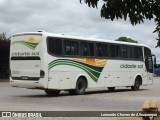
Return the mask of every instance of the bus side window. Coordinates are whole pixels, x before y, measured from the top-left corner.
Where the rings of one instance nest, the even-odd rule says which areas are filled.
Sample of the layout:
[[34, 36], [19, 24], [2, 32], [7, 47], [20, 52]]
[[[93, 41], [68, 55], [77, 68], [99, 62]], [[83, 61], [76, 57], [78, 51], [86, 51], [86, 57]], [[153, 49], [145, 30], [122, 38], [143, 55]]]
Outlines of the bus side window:
[[121, 58], [121, 46], [120, 45], [116, 45], [116, 53], [115, 53], [117, 58]]
[[127, 53], [127, 46], [123, 45], [122, 48], [122, 58], [128, 58]]
[[103, 57], [109, 57], [109, 55], [108, 44], [102, 44], [102, 49]]
[[151, 52], [150, 49], [149, 49], [145, 47], [144, 48], [144, 54], [145, 58], [151, 56]]
[[139, 47], [138, 50], [138, 60], [143, 60], [143, 58], [142, 47]]
[[64, 51], [65, 55], [78, 55], [78, 42], [77, 41], [67, 40], [68, 39], [64, 40], [64, 44], [65, 52]]
[[127, 49], [127, 56], [129, 59], [133, 59], [134, 58], [134, 54], [133, 47], [132, 46], [128, 46]]
[[143, 58], [142, 47], [134, 47], [134, 59], [137, 60], [141, 60], [142, 62]]
[[94, 43], [86, 42], [81, 42], [80, 49], [81, 53], [80, 54], [85, 57], [94, 57]]
[[100, 43], [96, 43], [96, 56], [101, 57], [102, 57], [103, 52], [102, 49], [102, 44]]
[[78, 50], [78, 41], [72, 41], [71, 51], [72, 55], [79, 55]]
[[119, 45], [110, 45], [110, 49], [111, 57], [114, 58], [121, 58], [121, 46]]
[[87, 56], [87, 43], [85, 42], [81, 42], [80, 48], [81, 52], [82, 57], [83, 56]]
[[65, 48], [64, 46], [65, 50], [65, 55], [71, 55], [71, 41], [69, 40], [64, 40], [64, 44]]
[[62, 55], [62, 40], [58, 38], [48, 37], [47, 39], [48, 53], [52, 55]]
[[108, 44], [102, 44], [104, 43], [100, 44], [102, 43], [96, 43], [96, 56], [99, 57], [109, 57], [108, 46]]
[[115, 53], [116, 49], [115, 45], [110, 45], [110, 52], [111, 54], [110, 55], [112, 58], [116, 56]]
[[94, 43], [88, 43], [88, 48], [89, 52], [88, 50], [88, 56], [94, 57], [95, 56], [94, 53]]

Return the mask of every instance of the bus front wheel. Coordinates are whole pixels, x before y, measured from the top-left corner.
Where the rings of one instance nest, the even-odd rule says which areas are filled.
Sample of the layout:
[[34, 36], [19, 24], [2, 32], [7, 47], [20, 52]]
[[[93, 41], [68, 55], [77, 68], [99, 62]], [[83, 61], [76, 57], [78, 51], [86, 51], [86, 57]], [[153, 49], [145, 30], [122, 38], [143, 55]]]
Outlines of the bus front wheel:
[[76, 84], [76, 88], [75, 89], [69, 90], [69, 93], [72, 95], [80, 95], [84, 94], [87, 86], [87, 84], [85, 80], [85, 79], [80, 77], [80, 79], [79, 77]]
[[47, 89], [44, 91], [48, 94], [47, 95], [55, 96], [59, 94], [60, 92], [60, 90], [51, 90]]
[[139, 77], [137, 77], [133, 86], [131, 86], [131, 89], [134, 90], [139, 90], [140, 89], [141, 81]]

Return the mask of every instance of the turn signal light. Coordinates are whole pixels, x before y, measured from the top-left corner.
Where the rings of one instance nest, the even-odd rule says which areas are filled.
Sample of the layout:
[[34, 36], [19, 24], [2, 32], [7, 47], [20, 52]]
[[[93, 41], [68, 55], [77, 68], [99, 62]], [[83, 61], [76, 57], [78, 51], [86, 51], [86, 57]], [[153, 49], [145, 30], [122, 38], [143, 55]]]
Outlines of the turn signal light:
[[11, 76], [11, 69], [10, 69], [8, 70], [7, 71], [8, 76], [9, 75], [10, 78]]
[[44, 78], [45, 76], [45, 72], [42, 70], [40, 70], [40, 78]]

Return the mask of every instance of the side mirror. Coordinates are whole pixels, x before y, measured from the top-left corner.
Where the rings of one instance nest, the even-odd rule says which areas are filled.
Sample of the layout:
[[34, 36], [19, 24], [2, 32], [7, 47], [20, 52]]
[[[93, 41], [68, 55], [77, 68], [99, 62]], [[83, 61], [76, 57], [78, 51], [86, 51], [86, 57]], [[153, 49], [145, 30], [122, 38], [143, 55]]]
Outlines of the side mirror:
[[156, 65], [156, 57], [154, 57], [154, 65]]
[[[156, 57], [153, 53], [152, 56], [152, 58], [154, 62], [153, 64], [156, 65]], [[154, 57], [154, 58], [153, 59], [153, 57]]]
[[153, 73], [153, 57], [152, 56], [148, 56], [147, 58], [146, 56], [145, 62], [146, 68], [148, 72]]

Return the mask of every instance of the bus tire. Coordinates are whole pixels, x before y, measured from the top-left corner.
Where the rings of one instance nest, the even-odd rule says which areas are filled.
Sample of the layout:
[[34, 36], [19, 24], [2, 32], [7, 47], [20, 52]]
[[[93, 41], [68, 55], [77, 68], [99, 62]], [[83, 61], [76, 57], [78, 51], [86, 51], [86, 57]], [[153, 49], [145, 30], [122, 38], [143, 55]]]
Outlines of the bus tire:
[[60, 91], [61, 90], [52, 90], [46, 89], [45, 91], [47, 95], [54, 96], [55, 96], [59, 95]]
[[115, 87], [108, 87], [109, 92], [110, 91], [114, 91], [115, 89]]
[[139, 90], [140, 88], [141, 82], [141, 78], [139, 77], [138, 76], [135, 80], [135, 82], [133, 86], [131, 86], [131, 89], [134, 90]]
[[80, 79], [79, 77], [76, 83], [76, 88], [71, 90], [69, 90], [69, 93], [72, 95], [80, 95], [84, 94], [87, 86], [86, 80], [84, 78], [80, 77]]

